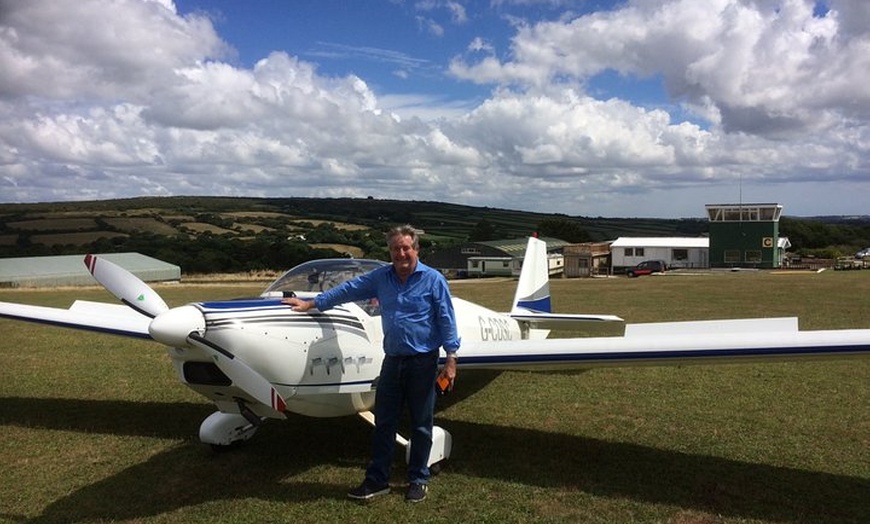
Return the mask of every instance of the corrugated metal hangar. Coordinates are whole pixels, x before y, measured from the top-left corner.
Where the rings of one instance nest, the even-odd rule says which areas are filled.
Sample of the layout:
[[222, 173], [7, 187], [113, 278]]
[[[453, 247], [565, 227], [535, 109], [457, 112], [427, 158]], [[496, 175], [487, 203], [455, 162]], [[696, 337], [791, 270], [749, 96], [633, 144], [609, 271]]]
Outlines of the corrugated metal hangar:
[[[84, 255], [28, 257], [0, 259], [0, 287], [10, 288], [23, 287], [46, 287], [99, 285], [84, 265]], [[180, 267], [139, 253], [112, 253], [97, 255], [126, 269], [145, 282], [179, 281], [181, 276]]]

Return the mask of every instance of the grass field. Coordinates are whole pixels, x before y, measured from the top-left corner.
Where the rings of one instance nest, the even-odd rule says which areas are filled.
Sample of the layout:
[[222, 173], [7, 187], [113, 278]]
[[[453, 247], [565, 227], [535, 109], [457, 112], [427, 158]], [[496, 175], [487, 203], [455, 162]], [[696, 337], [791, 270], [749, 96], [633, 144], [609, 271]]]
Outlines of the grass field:
[[[398, 493], [364, 506], [345, 500], [346, 490], [361, 481], [368, 454], [369, 428], [357, 418], [311, 419], [294, 416], [286, 423], [268, 422], [249, 443], [231, 452], [216, 455], [197, 441], [198, 425], [213, 409], [177, 382], [164, 349], [157, 344], [0, 320], [0, 522], [211, 522], [620, 522], [693, 524], [732, 523], [862, 523], [870, 520], [870, 359], [797, 363], [608, 369], [568, 373], [464, 373], [460, 367], [456, 393], [440, 401], [436, 422], [453, 433], [454, 453], [446, 468], [434, 479], [428, 501], [410, 507]], [[804, 329], [870, 327], [870, 272], [756, 273], [553, 281], [551, 285], [557, 311], [618, 314], [630, 322], [798, 315]], [[215, 285], [165, 285], [156, 289], [172, 305], [205, 298], [251, 296], [263, 286]], [[67, 307], [74, 298], [113, 301], [102, 289], [90, 289], [57, 291], [1, 290], [0, 300]], [[508, 309], [514, 285], [503, 281], [465, 281], [452, 286], [454, 293], [500, 310]], [[401, 460], [397, 457], [392, 487], [403, 492]]]

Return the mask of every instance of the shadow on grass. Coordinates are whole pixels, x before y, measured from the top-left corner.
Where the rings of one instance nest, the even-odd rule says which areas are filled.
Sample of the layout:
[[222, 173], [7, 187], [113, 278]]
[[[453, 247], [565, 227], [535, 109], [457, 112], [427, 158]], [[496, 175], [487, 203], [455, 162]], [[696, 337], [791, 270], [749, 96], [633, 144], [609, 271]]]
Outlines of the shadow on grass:
[[604, 497], [623, 497], [647, 503], [666, 504], [730, 517], [801, 523], [832, 522], [865, 522], [870, 512], [870, 479], [738, 461], [732, 459], [684, 453], [638, 445], [523, 429], [486, 426], [474, 423], [450, 421], [449, 426], [455, 445], [448, 470], [470, 476], [491, 477], [547, 488], [571, 489]]
[[[315, 419], [292, 416], [287, 424], [269, 422], [250, 443], [232, 453], [210, 454], [193, 441], [200, 420], [212, 412], [208, 405], [4, 398], [0, 400], [0, 419], [2, 423], [54, 429], [181, 439], [186, 441], [117, 474], [78, 490], [46, 507], [41, 516], [30, 522], [59, 522], [117, 520], [137, 520], [212, 501], [258, 499], [288, 502], [343, 498], [347, 485], [308, 481], [307, 470], [325, 464], [362, 470], [368, 458], [369, 427], [354, 418]], [[644, 503], [665, 504], [736, 518], [805, 523], [821, 521], [864, 522], [870, 511], [870, 483], [868, 479], [752, 463], [561, 434], [457, 421], [441, 421], [452, 434], [456, 448], [446, 470], [452, 474], [503, 480], [537, 487], [584, 492], [598, 496], [626, 498]]]
[[[0, 398], [0, 425], [13, 425], [32, 428], [180, 440], [177, 444], [169, 443], [167, 449], [102, 480], [95, 482], [49, 504], [38, 517], [26, 521], [33, 523], [130, 520], [137, 520], [212, 501], [254, 499], [288, 501], [344, 498], [348, 486], [298, 480], [293, 479], [313, 467], [330, 464], [357, 469], [361, 479], [368, 456], [369, 426], [354, 417], [319, 419], [290, 415], [288, 422], [269, 421], [258, 432], [253, 441], [223, 453], [216, 453], [197, 441], [198, 424], [215, 409], [207, 404], [179, 403], [160, 403], [58, 399]], [[0, 514], [0, 518], [22, 521], [20, 517]]]
[[180, 403], [136, 402], [71, 399], [5, 397], [0, 397], [0, 424], [86, 432], [171, 439], [188, 439], [197, 435], [200, 422], [216, 410], [214, 406], [207, 403]]

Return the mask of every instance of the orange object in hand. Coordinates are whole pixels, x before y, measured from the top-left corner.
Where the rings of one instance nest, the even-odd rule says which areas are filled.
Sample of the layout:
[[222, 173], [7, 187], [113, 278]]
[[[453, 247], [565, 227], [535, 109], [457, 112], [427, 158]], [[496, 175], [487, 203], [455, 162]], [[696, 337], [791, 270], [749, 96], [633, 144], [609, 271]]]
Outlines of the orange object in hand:
[[436, 388], [439, 395], [443, 396], [449, 393], [450, 381], [448, 377], [443, 375], [439, 375], [439, 376], [436, 380]]

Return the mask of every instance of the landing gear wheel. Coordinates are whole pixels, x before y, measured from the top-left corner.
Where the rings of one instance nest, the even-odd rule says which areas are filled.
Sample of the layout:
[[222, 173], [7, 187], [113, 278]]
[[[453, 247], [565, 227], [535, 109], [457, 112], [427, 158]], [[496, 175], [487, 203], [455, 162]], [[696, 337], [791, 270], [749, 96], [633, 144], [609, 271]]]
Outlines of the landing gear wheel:
[[442, 461], [436, 462], [429, 466], [430, 474], [434, 476], [434, 475], [438, 475], [442, 470], [445, 462], [443, 459]]

